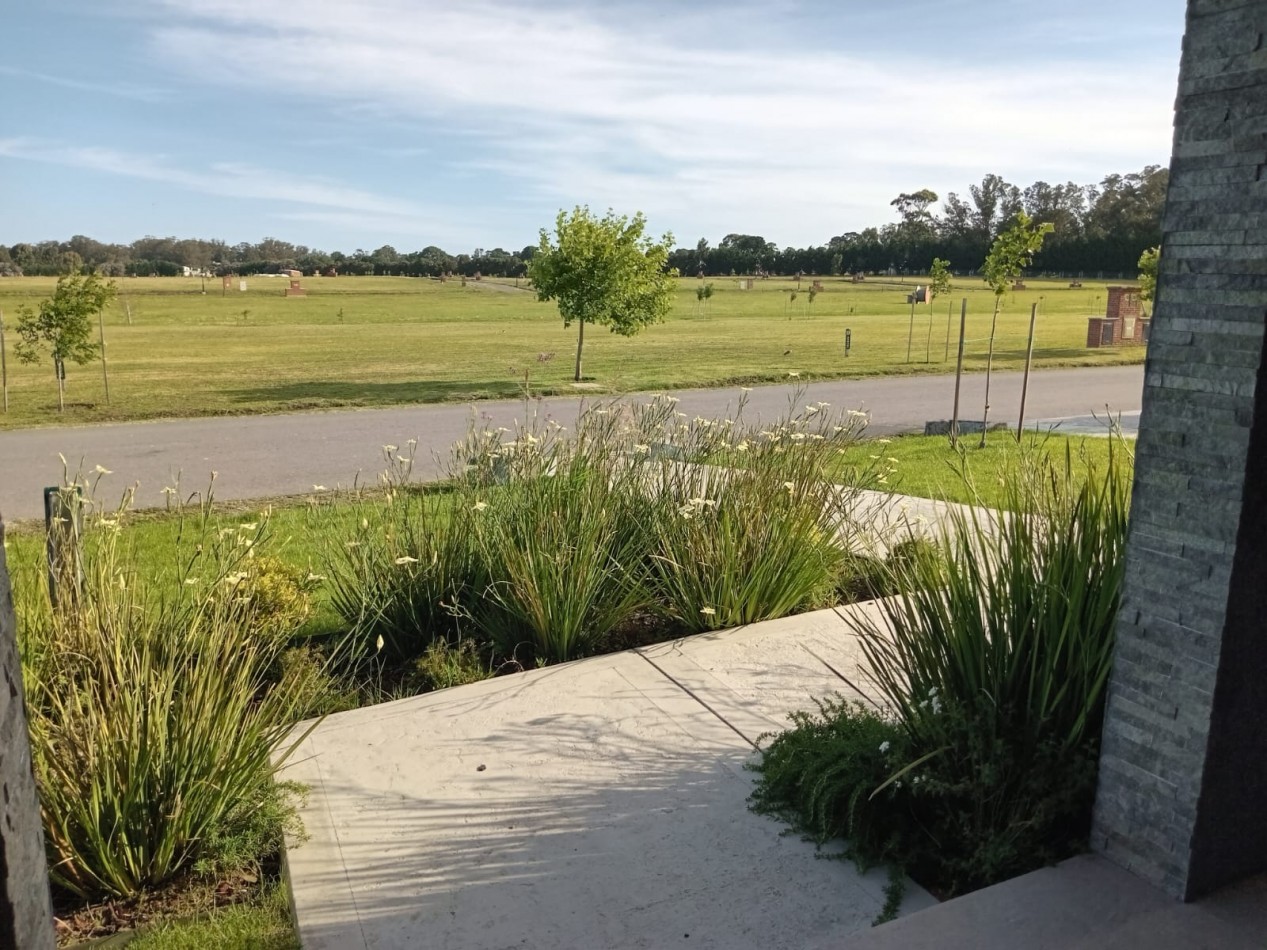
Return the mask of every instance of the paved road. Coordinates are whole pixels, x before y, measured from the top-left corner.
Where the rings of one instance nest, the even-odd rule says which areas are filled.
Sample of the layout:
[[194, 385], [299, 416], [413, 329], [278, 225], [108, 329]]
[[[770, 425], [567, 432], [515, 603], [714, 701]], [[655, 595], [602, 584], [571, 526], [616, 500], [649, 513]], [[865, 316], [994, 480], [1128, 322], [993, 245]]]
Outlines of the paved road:
[[[89, 471], [98, 464], [114, 472], [100, 483], [102, 496], [110, 497], [135, 481], [139, 508], [163, 504], [163, 487], [173, 485], [179, 473], [182, 493], [204, 488], [212, 470], [217, 471], [215, 496], [224, 501], [310, 492], [314, 485], [350, 486], [356, 478], [373, 482], [382, 467], [381, 446], [419, 439], [420, 476], [436, 477], [441, 471], [438, 459], [465, 433], [473, 414], [472, 406], [430, 404], [383, 409], [345, 410], [242, 417], [221, 417], [75, 427], [58, 427], [0, 432], [0, 512], [13, 521], [42, 515], [41, 488], [59, 482], [62, 470], [58, 454]], [[949, 418], [954, 388], [953, 375], [820, 382], [808, 385], [805, 399], [870, 411], [872, 434], [920, 430], [927, 419]], [[1031, 377], [1026, 416], [1034, 420], [1078, 416], [1105, 409], [1130, 413], [1141, 406], [1143, 366], [1035, 371]], [[740, 391], [731, 389], [676, 391], [682, 412], [716, 417], [735, 405]], [[1015, 421], [1019, 404], [1021, 373], [996, 373], [992, 385], [992, 420]], [[773, 418], [788, 408], [790, 386], [757, 387], [749, 396], [748, 417]], [[509, 426], [526, 411], [523, 401], [495, 401], [476, 404], [481, 420], [495, 426]], [[964, 376], [961, 418], [980, 418], [985, 377]], [[540, 411], [568, 426], [581, 401], [574, 396], [541, 400]]]

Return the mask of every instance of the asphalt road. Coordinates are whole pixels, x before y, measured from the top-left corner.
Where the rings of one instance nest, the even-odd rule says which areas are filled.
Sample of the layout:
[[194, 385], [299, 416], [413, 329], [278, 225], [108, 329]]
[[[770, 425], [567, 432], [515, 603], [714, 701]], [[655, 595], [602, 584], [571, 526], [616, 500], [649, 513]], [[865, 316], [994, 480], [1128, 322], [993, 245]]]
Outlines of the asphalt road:
[[[348, 487], [356, 480], [374, 482], [383, 467], [382, 446], [419, 439], [417, 472], [422, 478], [436, 478], [452, 444], [464, 436], [475, 411], [481, 423], [508, 427], [526, 414], [523, 400], [482, 402], [472, 406], [427, 404], [381, 409], [345, 410], [239, 417], [218, 417], [73, 427], [53, 427], [0, 432], [0, 514], [11, 520], [42, 517], [42, 486], [58, 484], [63, 473], [59, 453], [75, 468], [91, 471], [98, 464], [113, 472], [101, 480], [99, 497], [116, 499], [126, 486], [137, 483], [137, 507], [162, 506], [164, 487], [179, 483], [182, 495], [205, 487], [214, 469], [216, 498], [224, 501], [312, 492], [315, 485]], [[950, 417], [954, 388], [953, 375], [827, 381], [806, 386], [805, 401], [826, 401], [840, 408], [858, 408], [870, 411], [872, 435], [921, 430], [925, 421]], [[1046, 370], [1032, 373], [1027, 404], [1027, 419], [1075, 417], [1106, 410], [1129, 413], [1140, 408], [1144, 367], [1137, 366]], [[675, 391], [682, 412], [709, 417], [725, 414], [741, 396], [737, 388]], [[991, 393], [991, 420], [1015, 422], [1019, 408], [1021, 373], [995, 373]], [[751, 391], [746, 417], [774, 418], [787, 410], [792, 386], [764, 386]], [[984, 396], [984, 375], [968, 375], [963, 378], [960, 416], [979, 420]], [[569, 426], [582, 400], [578, 397], [555, 397], [532, 403], [529, 408]]]

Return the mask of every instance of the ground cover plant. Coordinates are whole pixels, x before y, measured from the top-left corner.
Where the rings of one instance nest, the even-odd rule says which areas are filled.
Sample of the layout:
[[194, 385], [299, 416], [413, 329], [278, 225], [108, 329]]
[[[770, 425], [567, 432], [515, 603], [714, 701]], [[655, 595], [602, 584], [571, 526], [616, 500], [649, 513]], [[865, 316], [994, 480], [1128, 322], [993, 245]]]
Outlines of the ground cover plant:
[[[350, 406], [371, 406], [518, 396], [526, 380], [533, 393], [574, 393], [570, 356], [576, 345], [575, 328], [565, 329], [554, 304], [538, 302], [522, 281], [437, 281], [415, 278], [305, 278], [306, 298], [283, 297], [283, 279], [250, 277], [246, 293], [212, 287], [204, 296], [198, 278], [117, 278], [119, 294], [103, 311], [111, 396], [108, 406], [97, 366], [68, 367], [65, 414], [57, 413], [57, 393], [48, 367], [20, 365], [14, 356], [15, 332], [7, 335], [10, 410], [0, 415], [0, 427]], [[615, 392], [786, 380], [791, 372], [803, 379], [953, 371], [960, 297], [969, 299], [965, 367], [970, 372], [984, 370], [994, 295], [979, 280], [959, 279], [950, 293], [916, 309], [913, 358], [907, 363], [910, 310], [905, 297], [922, 278], [856, 283], [825, 276], [811, 306], [807, 289], [789, 306], [794, 279], [755, 280], [752, 290], [740, 290], [733, 278], [709, 277], [715, 289], [705, 309], [698, 306], [696, 277], [678, 279], [669, 318], [630, 339], [609, 333], [592, 334], [586, 346], [585, 385]], [[1104, 313], [1104, 283], [1087, 281], [1077, 290], [1060, 281], [1028, 280], [1028, 289], [1004, 296], [993, 362], [996, 370], [1017, 369], [1023, 364], [1030, 303], [1041, 302], [1035, 366], [1092, 365], [1142, 361], [1142, 351], [1134, 348], [1085, 349], [1086, 316]], [[11, 331], [21, 306], [36, 307], [54, 292], [54, 278], [0, 278], [0, 305]], [[946, 346], [948, 315], [952, 309], [954, 339]], [[852, 330], [852, 349], [844, 355], [844, 329]]]
[[1118, 444], [1101, 465], [1088, 461], [1080, 474], [1069, 451], [1062, 459], [1043, 452], [1025, 453], [1006, 472], [1005, 514], [972, 507], [953, 510], [939, 542], [894, 565], [897, 595], [879, 601], [880, 615], [854, 619], [879, 707], [826, 700], [817, 714], [795, 715], [790, 731], [772, 738], [760, 763], [754, 808], [781, 817], [820, 843], [846, 837], [846, 853], [864, 865], [887, 864], [949, 897], [1064, 858], [1085, 846], [1093, 800], [1100, 728], [1122, 577], [1130, 467], [1129, 454]]

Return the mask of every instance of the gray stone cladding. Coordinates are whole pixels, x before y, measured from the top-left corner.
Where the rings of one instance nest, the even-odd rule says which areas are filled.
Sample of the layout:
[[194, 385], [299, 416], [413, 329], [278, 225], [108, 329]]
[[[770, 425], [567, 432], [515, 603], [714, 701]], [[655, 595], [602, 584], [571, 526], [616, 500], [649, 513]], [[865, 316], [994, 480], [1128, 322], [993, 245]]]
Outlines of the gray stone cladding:
[[[1211, 850], [1201, 859], [1202, 843], [1220, 837], [1198, 819], [1204, 808], [1208, 825], [1220, 798], [1211, 784], [1212, 728], [1220, 695], [1234, 696], [1238, 684], [1228, 681], [1228, 637], [1257, 637], [1257, 645], [1242, 641], [1238, 655], [1260, 658], [1267, 643], [1260, 632], [1229, 628], [1229, 604], [1235, 604], [1238, 539], [1267, 546], [1267, 538], [1246, 536], [1245, 499], [1267, 487], [1247, 480], [1252, 455], [1265, 447], [1255, 439], [1255, 410], [1267, 309], [1267, 0], [1189, 0], [1182, 55], [1158, 288], [1145, 377], [1124, 594], [1117, 630], [1117, 653], [1109, 692], [1092, 845], [1110, 859], [1183, 899], [1219, 884], [1221, 857]], [[1263, 730], [1267, 730], [1267, 707], [1260, 707]]]

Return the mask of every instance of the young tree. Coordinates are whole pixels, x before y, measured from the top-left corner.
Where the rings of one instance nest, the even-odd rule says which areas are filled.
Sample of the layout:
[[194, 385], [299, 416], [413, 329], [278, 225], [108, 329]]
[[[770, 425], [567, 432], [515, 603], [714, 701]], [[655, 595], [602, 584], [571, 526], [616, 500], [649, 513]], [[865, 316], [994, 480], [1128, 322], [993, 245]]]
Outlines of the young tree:
[[19, 320], [16, 328], [19, 340], [14, 350], [20, 362], [38, 363], [46, 351], [52, 357], [58, 385], [59, 411], [64, 411], [64, 365], [67, 360], [83, 365], [96, 357], [99, 351], [98, 344], [92, 341], [92, 317], [100, 312], [116, 293], [116, 286], [94, 274], [74, 274], [59, 279], [52, 297], [42, 302], [37, 312], [26, 306], [19, 309]]
[[950, 261], [935, 257], [930, 268], [929, 292], [931, 300], [935, 300], [939, 296], [949, 293], [951, 289], [951, 274], [949, 269]]
[[1160, 246], [1155, 246], [1144, 251], [1138, 260], [1139, 275], [1138, 279], [1141, 286], [1140, 299], [1146, 302], [1151, 302], [1155, 296], [1160, 254]]
[[[951, 283], [950, 262], [934, 256], [930, 271], [929, 289], [930, 299], [929, 333], [926, 345], [926, 362], [931, 362], [931, 338], [933, 318], [932, 303], [940, 296], [948, 294], [952, 290]], [[946, 351], [948, 356], [950, 329], [950, 313], [948, 312]]]
[[984, 278], [991, 288], [995, 298], [988, 352], [981, 445], [985, 446], [989, 407], [989, 395], [993, 352], [997, 321], [1002, 299], [1012, 282], [1020, 277], [1025, 267], [1030, 264], [1034, 255], [1041, 249], [1046, 235], [1054, 230], [1052, 223], [1036, 223], [1023, 211], [1016, 211], [1010, 228], [1000, 232], [992, 245], [982, 268]]
[[609, 211], [600, 219], [580, 205], [571, 212], [560, 211], [556, 219], [554, 239], [542, 228], [537, 251], [529, 264], [529, 273], [539, 301], [557, 301], [565, 327], [578, 323], [578, 340], [574, 379], [582, 380], [582, 355], [585, 323], [607, 325], [613, 333], [632, 337], [645, 326], [663, 321], [671, 307], [676, 273], [665, 266], [674, 240], [667, 232], [658, 243], [645, 233], [645, 217], [639, 212], [631, 219]]

